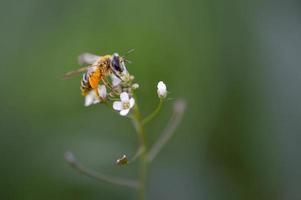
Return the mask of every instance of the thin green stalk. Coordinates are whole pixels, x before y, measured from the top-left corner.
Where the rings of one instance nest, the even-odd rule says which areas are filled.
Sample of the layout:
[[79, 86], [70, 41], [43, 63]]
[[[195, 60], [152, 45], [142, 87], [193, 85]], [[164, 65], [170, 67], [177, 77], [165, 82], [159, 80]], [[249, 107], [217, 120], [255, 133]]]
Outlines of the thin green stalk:
[[144, 126], [140, 112], [137, 104], [135, 104], [133, 112], [133, 122], [139, 137], [141, 152], [140, 160], [139, 175], [140, 186], [139, 188], [140, 192], [139, 194], [140, 200], [145, 200], [146, 190], [147, 169], [148, 168], [147, 153], [146, 134], [144, 128]]
[[173, 135], [177, 127], [181, 121], [186, 108], [186, 102], [182, 100], [177, 100], [174, 104], [173, 110], [173, 114], [172, 115], [169, 122], [163, 132], [157, 140], [153, 145], [148, 152], [148, 161], [150, 162], [154, 160], [154, 159], [160, 151], [163, 148]]
[[87, 176], [95, 179], [101, 181], [107, 182], [113, 184], [125, 186], [136, 189], [139, 189], [140, 185], [138, 181], [122, 178], [112, 176], [97, 172], [90, 169], [81, 164], [75, 157], [72, 152], [69, 151], [65, 153], [65, 159], [70, 165], [73, 168], [79, 172]]
[[146, 124], [155, 118], [159, 113], [163, 104], [163, 99], [160, 99], [159, 103], [157, 107], [151, 114], [146, 117], [145, 118], [143, 121], [144, 126]]

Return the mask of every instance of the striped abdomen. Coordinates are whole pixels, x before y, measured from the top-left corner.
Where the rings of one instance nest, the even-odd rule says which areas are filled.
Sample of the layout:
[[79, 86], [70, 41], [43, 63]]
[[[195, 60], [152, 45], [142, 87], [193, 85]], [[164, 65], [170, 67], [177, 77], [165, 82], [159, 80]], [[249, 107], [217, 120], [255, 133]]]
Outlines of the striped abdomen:
[[110, 57], [110, 55], [106, 55], [101, 57], [94, 63], [92, 67], [88, 69], [86, 73], [84, 73], [81, 81], [81, 85], [80, 88], [82, 92], [82, 95], [86, 96], [87, 95], [89, 91], [98, 87], [99, 83], [102, 78], [102, 76], [106, 76], [110, 66], [109, 67], [109, 62], [107, 61]]
[[88, 69], [88, 71], [84, 73], [82, 78], [81, 81], [80, 90], [81, 88], [82, 95], [86, 96], [87, 94], [91, 89], [91, 87], [89, 83], [89, 78], [91, 74], [89, 71]]
[[101, 74], [99, 68], [92, 68], [88, 70], [87, 71], [87, 72], [83, 74], [83, 77], [82, 77], [80, 89], [81, 89], [82, 95], [86, 96], [90, 90], [91, 90], [98, 87], [98, 84], [101, 78]]

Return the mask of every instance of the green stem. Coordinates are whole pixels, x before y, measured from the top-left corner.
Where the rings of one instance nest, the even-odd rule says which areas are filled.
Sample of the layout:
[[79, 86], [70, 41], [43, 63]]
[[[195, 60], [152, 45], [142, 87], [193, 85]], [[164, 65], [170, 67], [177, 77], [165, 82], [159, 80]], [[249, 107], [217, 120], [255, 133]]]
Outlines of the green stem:
[[130, 187], [136, 189], [138, 189], [140, 185], [138, 181], [121, 178], [116, 177], [108, 175], [94, 171], [88, 168], [83, 165], [77, 160], [73, 154], [73, 153], [68, 151], [68, 152], [65, 153], [65, 158], [66, 160], [70, 165], [72, 167], [79, 172], [89, 177], [93, 178], [97, 180], [106, 182], [114, 184], [119, 185]]
[[147, 153], [146, 134], [144, 129], [144, 125], [142, 119], [137, 103], [136, 103], [133, 110], [133, 122], [139, 137], [141, 152], [140, 161], [139, 174], [140, 188], [140, 192], [139, 194], [140, 200], [144, 200], [145, 198], [146, 188], [147, 170], [148, 164], [147, 157]]
[[161, 98], [157, 107], [151, 114], [146, 117], [145, 118], [143, 121], [143, 123], [144, 125], [151, 121], [152, 120], [157, 116], [160, 111], [163, 104], [163, 100]]

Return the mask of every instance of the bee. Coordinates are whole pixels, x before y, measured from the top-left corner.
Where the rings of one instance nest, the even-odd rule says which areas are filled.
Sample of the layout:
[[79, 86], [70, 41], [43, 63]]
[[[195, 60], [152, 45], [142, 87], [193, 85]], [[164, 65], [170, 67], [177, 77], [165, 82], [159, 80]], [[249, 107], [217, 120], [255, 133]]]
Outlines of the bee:
[[125, 60], [126, 62], [125, 56], [121, 56], [117, 53], [110, 55], [99, 56], [88, 53], [83, 53], [85, 54], [80, 55], [78, 60], [79, 64], [89, 64], [88, 66], [81, 68], [77, 70], [69, 72], [64, 75], [64, 80], [80, 73], [84, 73], [81, 80], [80, 89], [83, 96], [86, 96], [91, 90], [95, 91], [97, 97], [102, 100], [99, 94], [98, 90], [98, 86], [101, 81], [106, 87], [112, 88], [111, 87], [109, 82], [106, 78], [108, 75], [113, 74], [120, 79], [122, 75], [126, 73]]

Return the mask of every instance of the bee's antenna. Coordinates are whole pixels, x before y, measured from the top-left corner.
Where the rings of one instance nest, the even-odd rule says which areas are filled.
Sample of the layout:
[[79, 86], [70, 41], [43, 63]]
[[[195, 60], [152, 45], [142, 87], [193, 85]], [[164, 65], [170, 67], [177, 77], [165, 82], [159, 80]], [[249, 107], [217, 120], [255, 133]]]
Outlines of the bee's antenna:
[[124, 61], [130, 64], [132, 64], [132, 61], [128, 60], [129, 59], [124, 59]]
[[131, 49], [129, 50], [122, 56], [124, 59], [130, 54], [135, 51], [135, 49]]
[[125, 55], [126, 56], [130, 54], [135, 51], [135, 49], [131, 49], [127, 51]]
[[126, 62], [130, 64], [133, 63], [129, 60], [125, 58], [130, 54], [135, 51], [135, 49], [131, 49], [129, 50], [122, 56], [121, 56], [124, 60]]

